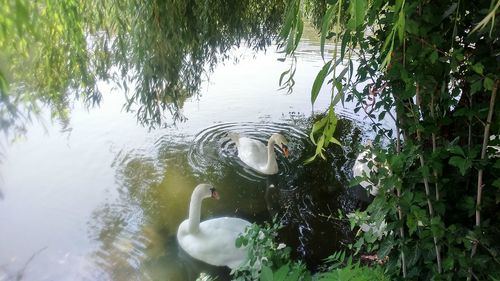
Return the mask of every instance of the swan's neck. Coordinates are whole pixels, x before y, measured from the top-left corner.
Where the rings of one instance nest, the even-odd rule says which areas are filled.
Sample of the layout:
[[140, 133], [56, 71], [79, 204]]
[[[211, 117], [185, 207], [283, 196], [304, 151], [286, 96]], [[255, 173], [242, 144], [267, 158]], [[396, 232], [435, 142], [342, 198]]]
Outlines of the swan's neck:
[[275, 140], [272, 136], [268, 141], [267, 150], [267, 159], [266, 170], [270, 169], [273, 164], [276, 160], [276, 155], [274, 149]]
[[191, 197], [190, 205], [189, 209], [188, 228], [188, 232], [191, 233], [195, 233], [199, 231], [200, 218], [201, 210], [201, 202], [203, 199], [195, 192], [194, 192]]

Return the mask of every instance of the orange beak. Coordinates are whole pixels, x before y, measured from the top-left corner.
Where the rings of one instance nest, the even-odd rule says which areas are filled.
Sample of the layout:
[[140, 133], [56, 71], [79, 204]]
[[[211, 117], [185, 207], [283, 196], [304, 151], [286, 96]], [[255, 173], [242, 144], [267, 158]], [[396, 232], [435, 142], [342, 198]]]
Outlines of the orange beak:
[[289, 153], [289, 150], [287, 146], [283, 144], [282, 146], [282, 150], [285, 157], [288, 157]]
[[220, 198], [218, 192], [214, 190], [212, 190], [211, 197], [217, 200], [221, 199]]

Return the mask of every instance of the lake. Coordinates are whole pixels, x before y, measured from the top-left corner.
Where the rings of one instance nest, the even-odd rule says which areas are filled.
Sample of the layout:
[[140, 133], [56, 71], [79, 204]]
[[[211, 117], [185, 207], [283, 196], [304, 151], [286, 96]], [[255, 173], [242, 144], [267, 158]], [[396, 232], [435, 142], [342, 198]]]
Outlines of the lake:
[[[239, 63], [229, 61], [218, 66], [203, 87], [199, 96], [186, 100], [182, 111], [188, 120], [164, 128], [150, 130], [139, 125], [133, 113], [122, 110], [124, 100], [122, 92], [103, 82], [98, 85], [104, 95], [102, 105], [88, 110], [75, 102], [69, 126], [65, 129], [45, 115], [45, 121], [32, 123], [24, 137], [6, 146], [0, 173], [2, 177], [0, 208], [0, 280], [13, 280], [20, 276], [22, 280], [194, 280], [203, 271], [224, 280], [229, 278], [229, 270], [210, 266], [194, 260], [179, 247], [176, 240], [177, 227], [187, 217], [189, 200], [194, 187], [200, 182], [211, 182], [217, 189], [221, 197], [219, 201], [205, 199], [202, 209], [202, 220], [222, 216], [240, 217], [251, 222], [262, 223], [277, 215], [285, 226], [277, 239], [290, 246], [294, 257], [305, 260], [311, 269], [316, 270], [324, 258], [350, 241], [352, 235], [346, 222], [335, 218], [338, 209], [348, 212], [359, 206], [355, 189], [347, 187], [352, 176], [351, 169], [360, 143], [367, 137], [369, 125], [364, 118], [353, 113], [353, 104], [338, 105], [337, 112], [341, 119], [337, 134], [344, 146], [328, 149], [328, 158], [305, 166], [303, 161], [313, 154], [314, 148], [307, 135], [316, 114], [321, 114], [330, 102], [329, 89], [325, 86], [312, 109], [310, 102], [310, 87], [323, 64], [317, 43], [304, 40], [297, 51], [298, 67], [295, 77], [296, 83], [292, 95], [278, 89], [279, 74], [288, 69], [288, 62], [277, 61], [281, 57], [272, 46], [265, 52], [254, 52], [244, 48], [233, 51]], [[247, 168], [237, 157], [236, 148], [227, 136], [227, 132], [237, 132], [265, 141], [274, 132], [281, 132], [289, 140], [290, 158], [278, 155], [279, 174], [271, 176], [262, 176]]]

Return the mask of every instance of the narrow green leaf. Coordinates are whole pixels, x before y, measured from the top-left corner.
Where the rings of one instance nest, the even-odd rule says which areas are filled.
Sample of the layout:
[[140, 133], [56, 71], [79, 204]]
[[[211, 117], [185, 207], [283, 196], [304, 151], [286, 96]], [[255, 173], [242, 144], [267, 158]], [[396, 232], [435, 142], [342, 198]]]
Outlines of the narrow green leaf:
[[334, 13], [334, 6], [330, 6], [326, 12], [324, 17], [323, 17], [321, 30], [320, 47], [321, 55], [324, 61], [324, 49], [326, 37], [329, 32], [330, 26]]
[[330, 140], [330, 142], [336, 144], [340, 146], [342, 146], [342, 145], [339, 140], [332, 136]]
[[348, 71], [348, 67], [347, 67], [343, 69], [336, 78], [339, 80], [343, 78], [347, 72]]
[[317, 155], [316, 154], [310, 157], [303, 162], [306, 164], [308, 164], [312, 162], [316, 159]]
[[301, 37], [303, 33], [304, 24], [302, 18], [299, 16], [297, 20], [297, 25], [295, 37], [295, 45], [293, 49], [295, 52], [295, 50], [300, 42]]
[[445, 11], [441, 17], [441, 21], [442, 20], [448, 17], [454, 12], [455, 12], [456, 9], [458, 5], [456, 4], [458, 3], [452, 3], [449, 8]]
[[283, 27], [280, 32], [279, 36], [283, 41], [287, 38], [288, 38], [293, 25], [296, 18], [295, 16], [296, 14], [296, 5], [294, 5], [292, 4], [289, 8], [287, 12], [287, 13]]
[[404, 7], [404, 3], [399, 13], [398, 24], [397, 22], [397, 27], [399, 38], [399, 42], [402, 44], [404, 40], [405, 22], [405, 18]]
[[365, 0], [351, 0], [349, 4], [349, 8], [350, 18], [347, 25], [348, 28], [353, 31], [358, 27], [363, 24], [365, 16], [366, 11], [367, 1]]
[[315, 100], [316, 100], [328, 72], [330, 68], [332, 62], [331, 60], [327, 63], [326, 63], [316, 76], [311, 92], [311, 103], [314, 104]]
[[341, 47], [340, 56], [340, 60], [343, 60], [345, 55], [345, 52], [347, 45], [351, 40], [351, 34], [349, 32], [345, 32], [342, 38]]
[[344, 94], [344, 92], [342, 90], [342, 84], [336, 80], [336, 86], [338, 91], [331, 103], [331, 105], [335, 106], [342, 98]]

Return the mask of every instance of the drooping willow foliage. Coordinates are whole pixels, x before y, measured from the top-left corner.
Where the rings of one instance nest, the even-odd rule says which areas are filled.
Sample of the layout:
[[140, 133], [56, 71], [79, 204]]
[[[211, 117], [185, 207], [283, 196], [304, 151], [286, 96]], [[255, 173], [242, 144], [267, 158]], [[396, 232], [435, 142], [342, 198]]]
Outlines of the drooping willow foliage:
[[[300, 37], [304, 18], [311, 17], [320, 31], [321, 50], [324, 54], [324, 40], [333, 40], [336, 46], [318, 74], [311, 91], [311, 100], [313, 104], [322, 84], [331, 86], [331, 106], [325, 116], [313, 125], [311, 137], [317, 145], [316, 156], [323, 156], [323, 151], [328, 144], [337, 142], [333, 137], [336, 124], [335, 107], [342, 101], [353, 101], [357, 103], [356, 112], [369, 118], [377, 135], [375, 142], [383, 141], [392, 143], [389, 147], [372, 149], [376, 159], [368, 164], [378, 166], [379, 173], [370, 180], [375, 183], [380, 182], [381, 190], [367, 210], [351, 217], [364, 218], [357, 223], [388, 224], [386, 235], [378, 236], [369, 231], [360, 236], [353, 246], [357, 251], [375, 253], [381, 258], [388, 257], [385, 267], [396, 278], [407, 278], [423, 280], [498, 280], [500, 273], [499, 269], [500, 167], [500, 104], [497, 94], [500, 83], [500, 24], [496, 17], [500, 11], [500, 0], [469, 1], [375, 0], [338, 0], [310, 1], [290, 0], [281, 40], [283, 46], [291, 57]], [[396, 130], [386, 127], [379, 121], [390, 117], [396, 125]], [[283, 84], [294, 80], [286, 77], [291, 71], [284, 74]], [[353, 60], [359, 60], [359, 67], [354, 68]]]
[[138, 121], [149, 126], [162, 126], [164, 122], [175, 121], [183, 118], [179, 111], [185, 99], [197, 93], [201, 82], [216, 63], [227, 58], [229, 49], [244, 44], [255, 49], [262, 49], [271, 44], [280, 27], [286, 3], [279, 1], [201, 1], [197, 0], [187, 1], [167, 0], [145, 1], [131, 0], [78, 1], [74, 0], [56, 1], [0, 0], [0, 47], [2, 54], [0, 61], [0, 91], [1, 95], [0, 114], [1, 129], [22, 128], [30, 113], [39, 112], [41, 104], [50, 105], [53, 114], [63, 121], [67, 120], [71, 101], [75, 98], [83, 99], [89, 104], [99, 104], [102, 95], [95, 83], [100, 80], [112, 81], [127, 91], [127, 109], [136, 110]]

